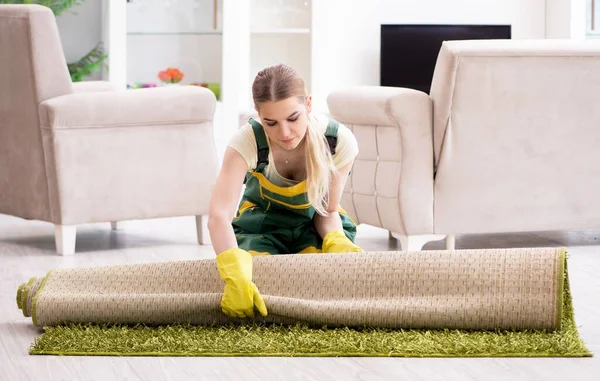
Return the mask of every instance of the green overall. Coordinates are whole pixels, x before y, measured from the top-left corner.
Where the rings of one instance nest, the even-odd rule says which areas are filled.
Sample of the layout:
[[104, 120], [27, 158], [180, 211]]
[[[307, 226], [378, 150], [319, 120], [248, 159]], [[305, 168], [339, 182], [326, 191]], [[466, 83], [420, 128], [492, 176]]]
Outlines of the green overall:
[[[281, 187], [270, 182], [263, 174], [263, 170], [268, 163], [269, 149], [267, 138], [262, 125], [257, 121], [249, 119], [256, 139], [258, 151], [258, 159], [257, 166], [254, 170], [247, 172], [245, 180], [246, 188], [232, 223], [239, 248], [243, 249], [254, 255], [307, 253], [321, 253], [322, 239], [314, 226], [315, 208], [310, 204], [306, 191], [306, 180], [289, 187]], [[356, 234], [356, 225], [352, 219], [340, 206], [338, 209], [345, 235], [353, 242]], [[329, 145], [331, 153], [335, 153], [337, 139], [338, 123], [330, 119], [325, 135]]]

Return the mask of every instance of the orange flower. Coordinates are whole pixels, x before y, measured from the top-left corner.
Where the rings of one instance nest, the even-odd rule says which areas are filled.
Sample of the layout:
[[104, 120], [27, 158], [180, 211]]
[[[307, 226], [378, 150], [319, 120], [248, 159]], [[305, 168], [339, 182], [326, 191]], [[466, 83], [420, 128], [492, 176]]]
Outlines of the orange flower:
[[159, 79], [164, 82], [167, 82], [171, 79], [166, 71], [160, 71], [158, 75]]
[[170, 67], [165, 70], [159, 72], [158, 76], [161, 81], [169, 83], [178, 83], [183, 79], [184, 75], [179, 69]]

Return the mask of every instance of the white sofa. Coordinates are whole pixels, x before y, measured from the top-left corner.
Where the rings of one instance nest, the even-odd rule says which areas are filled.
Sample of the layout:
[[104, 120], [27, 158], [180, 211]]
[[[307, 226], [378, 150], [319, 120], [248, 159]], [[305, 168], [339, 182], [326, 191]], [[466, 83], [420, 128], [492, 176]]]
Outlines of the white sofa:
[[564, 40], [480, 40], [444, 42], [440, 51], [434, 72], [430, 94], [410, 89], [371, 86], [345, 89], [329, 94], [328, 103], [332, 116], [352, 128], [359, 142], [360, 154], [343, 196], [343, 205], [358, 222], [387, 229], [395, 237], [400, 239], [403, 249], [420, 249], [427, 241], [446, 237], [447, 248], [454, 248], [454, 235], [548, 231], [600, 228], [600, 204], [597, 193], [600, 188], [600, 42]]

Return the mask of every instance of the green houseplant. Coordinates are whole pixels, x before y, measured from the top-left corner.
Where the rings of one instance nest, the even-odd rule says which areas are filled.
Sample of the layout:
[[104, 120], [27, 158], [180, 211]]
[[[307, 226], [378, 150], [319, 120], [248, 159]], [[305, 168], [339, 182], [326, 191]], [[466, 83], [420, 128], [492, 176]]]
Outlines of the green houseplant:
[[[89, 75], [92, 73], [101, 69], [107, 57], [101, 43], [100, 43], [79, 60], [67, 64], [72, 81], [77, 82], [82, 81], [84, 77]], [[53, 12], [55, 16], [57, 16], [71, 8], [82, 3], [84, 0], [0, 0], [0, 4], [38, 4], [50, 8]]]

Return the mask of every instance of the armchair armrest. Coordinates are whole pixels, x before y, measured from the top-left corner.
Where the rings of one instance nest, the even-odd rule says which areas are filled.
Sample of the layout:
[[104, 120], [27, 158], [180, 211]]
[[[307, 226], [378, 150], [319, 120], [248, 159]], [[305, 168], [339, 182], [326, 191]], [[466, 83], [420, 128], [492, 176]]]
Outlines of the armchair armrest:
[[427, 124], [427, 128], [431, 127], [432, 102], [426, 93], [414, 89], [374, 86], [359, 86], [353, 88], [336, 91], [330, 94], [328, 98], [328, 104], [330, 111], [340, 122], [347, 121], [358, 124], [405, 126], [412, 126], [414, 122]]
[[81, 82], [73, 82], [72, 85], [74, 93], [95, 92], [108, 91], [115, 91], [119, 89], [116, 86], [107, 81], [85, 81]]
[[432, 234], [433, 230], [433, 155], [432, 132], [432, 101], [426, 93], [411, 89], [373, 86], [361, 86], [334, 92], [328, 96], [328, 105], [333, 118], [350, 127], [356, 136], [360, 150], [351, 179], [351, 197], [359, 222], [381, 227], [402, 235]]
[[131, 90], [75, 93], [57, 97], [45, 101], [40, 104], [40, 121], [43, 128], [63, 129], [148, 126], [153, 125], [201, 123], [212, 120], [216, 105], [216, 100], [214, 95], [210, 90], [195, 86], [156, 88]]

